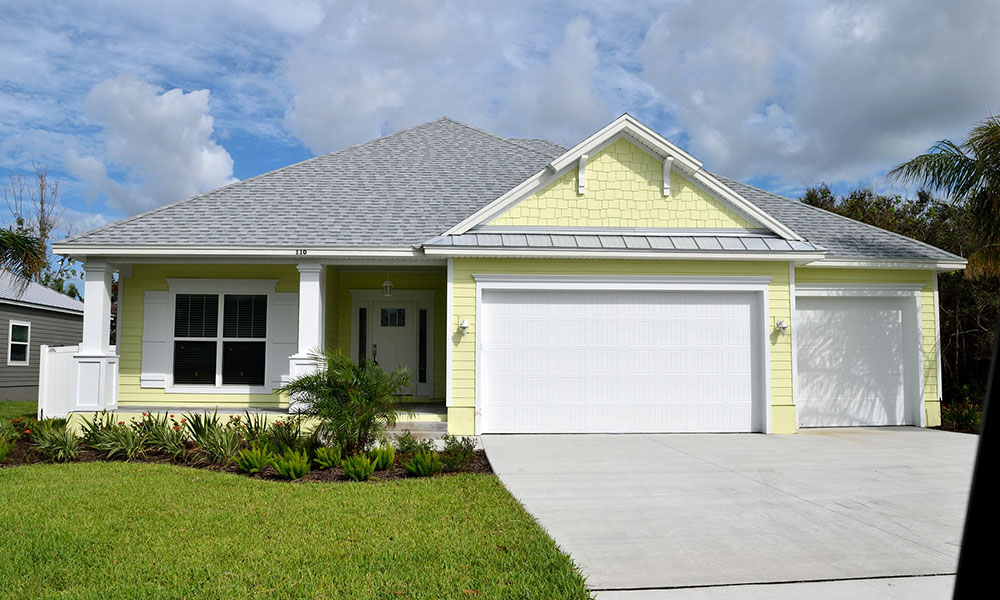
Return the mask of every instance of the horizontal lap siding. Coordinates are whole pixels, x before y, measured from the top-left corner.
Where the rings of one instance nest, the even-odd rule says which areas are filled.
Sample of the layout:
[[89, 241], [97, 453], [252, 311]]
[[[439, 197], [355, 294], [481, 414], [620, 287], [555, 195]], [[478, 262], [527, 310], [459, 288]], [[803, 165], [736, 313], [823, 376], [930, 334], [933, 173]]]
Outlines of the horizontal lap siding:
[[246, 405], [257, 406], [285, 406], [285, 402], [278, 394], [167, 394], [163, 388], [140, 388], [140, 379], [142, 352], [142, 332], [145, 291], [168, 291], [166, 278], [245, 279], [277, 279], [276, 292], [299, 292], [299, 274], [295, 265], [133, 265], [131, 276], [122, 279], [121, 328], [119, 334], [119, 404], [123, 407], [133, 404], [184, 406]]
[[[79, 344], [82, 338], [82, 316], [0, 303], [0, 353], [0, 400], [4, 400], [2, 388], [27, 386], [38, 387], [40, 345], [62, 346]], [[29, 362], [28, 366], [7, 365], [9, 348], [8, 339], [11, 320], [30, 323], [29, 352]]]
[[934, 272], [927, 270], [848, 269], [832, 268], [801, 267], [795, 271], [796, 284], [915, 284], [923, 285], [920, 295], [920, 326], [922, 345], [922, 364], [924, 388], [925, 412], [928, 427], [940, 425], [940, 395], [937, 374], [937, 361], [938, 343], [935, 324], [938, 317], [934, 310]]
[[[768, 292], [769, 316], [765, 327], [769, 332], [772, 323], [781, 319], [790, 320], [789, 265], [784, 262], [692, 261], [500, 259], [499, 259], [453, 259], [453, 315], [449, 331], [458, 331], [458, 325], [464, 318], [469, 324], [467, 335], [452, 337], [452, 401], [449, 413], [449, 422], [461, 423], [459, 427], [450, 427], [452, 434], [472, 434], [475, 402], [476, 287], [472, 274], [592, 275], [703, 276], [772, 276]], [[773, 336], [769, 338], [770, 356], [772, 431], [778, 433], [796, 431], [796, 421], [792, 399], [792, 369], [790, 336]]]

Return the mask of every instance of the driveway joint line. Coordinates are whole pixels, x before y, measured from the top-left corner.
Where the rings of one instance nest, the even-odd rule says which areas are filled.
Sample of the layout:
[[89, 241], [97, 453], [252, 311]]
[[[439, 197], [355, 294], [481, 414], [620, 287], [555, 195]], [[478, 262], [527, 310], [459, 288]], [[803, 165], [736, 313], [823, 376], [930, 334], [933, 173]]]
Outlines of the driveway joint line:
[[691, 585], [671, 586], [621, 587], [587, 588], [594, 592], [641, 591], [675, 590], [755, 586], [769, 586], [820, 583], [828, 583], [844, 581], [858, 581], [896, 579], [908, 579], [956, 576], [955, 572], [872, 576], [817, 579], [789, 580], [758, 582], [747, 582]]

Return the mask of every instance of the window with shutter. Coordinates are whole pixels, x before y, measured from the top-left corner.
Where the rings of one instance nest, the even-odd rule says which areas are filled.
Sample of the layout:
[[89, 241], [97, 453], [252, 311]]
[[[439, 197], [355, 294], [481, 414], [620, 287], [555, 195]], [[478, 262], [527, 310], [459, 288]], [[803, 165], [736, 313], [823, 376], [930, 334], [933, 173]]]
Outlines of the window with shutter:
[[179, 385], [222, 386], [232, 385], [249, 386], [264, 386], [266, 381], [267, 327], [268, 296], [264, 294], [178, 294], [175, 299], [174, 330], [173, 384]]

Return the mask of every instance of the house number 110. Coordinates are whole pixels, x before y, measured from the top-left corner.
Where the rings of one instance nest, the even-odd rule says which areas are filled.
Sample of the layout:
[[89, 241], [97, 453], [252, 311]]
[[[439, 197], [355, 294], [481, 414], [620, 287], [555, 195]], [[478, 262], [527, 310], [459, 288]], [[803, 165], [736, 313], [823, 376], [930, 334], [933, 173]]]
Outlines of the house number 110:
[[297, 249], [296, 248], [295, 253], [298, 256], [302, 256], [307, 254], [307, 250], [305, 249]]

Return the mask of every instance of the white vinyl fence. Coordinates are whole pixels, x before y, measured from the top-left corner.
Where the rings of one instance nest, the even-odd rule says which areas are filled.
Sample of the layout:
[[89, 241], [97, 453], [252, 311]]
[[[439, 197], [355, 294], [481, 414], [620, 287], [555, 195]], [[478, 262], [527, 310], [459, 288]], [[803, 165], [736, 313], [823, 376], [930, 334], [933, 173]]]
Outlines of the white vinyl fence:
[[[79, 351], [79, 346], [53, 346], [41, 345], [40, 350], [38, 399], [38, 418], [47, 418], [64, 417], [74, 409], [76, 393], [76, 371], [74, 357]], [[117, 372], [115, 372], [113, 381], [117, 384]], [[113, 345], [110, 351], [115, 352]]]

